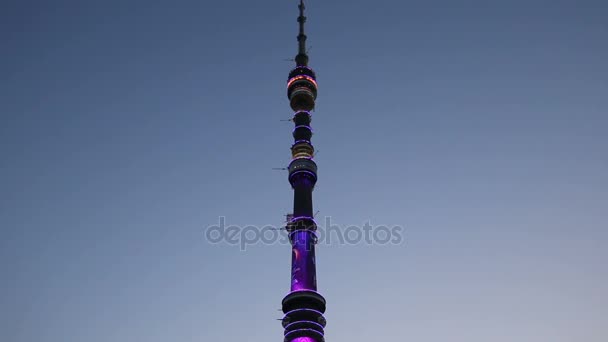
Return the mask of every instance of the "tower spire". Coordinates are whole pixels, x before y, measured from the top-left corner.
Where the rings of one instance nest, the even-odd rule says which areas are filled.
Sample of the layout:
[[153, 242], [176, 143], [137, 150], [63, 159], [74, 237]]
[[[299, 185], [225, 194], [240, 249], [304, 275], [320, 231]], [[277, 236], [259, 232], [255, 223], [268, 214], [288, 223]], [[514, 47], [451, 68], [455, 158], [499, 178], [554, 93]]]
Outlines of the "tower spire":
[[304, 14], [305, 7], [304, 0], [300, 0], [299, 9], [299, 15], [298, 19], [299, 25], [299, 33], [297, 38], [298, 42], [298, 54], [295, 59], [298, 66], [307, 66], [308, 62], [308, 56], [306, 52], [306, 41], [307, 37], [305, 33], [305, 28], [304, 26], [306, 21], [306, 17]]

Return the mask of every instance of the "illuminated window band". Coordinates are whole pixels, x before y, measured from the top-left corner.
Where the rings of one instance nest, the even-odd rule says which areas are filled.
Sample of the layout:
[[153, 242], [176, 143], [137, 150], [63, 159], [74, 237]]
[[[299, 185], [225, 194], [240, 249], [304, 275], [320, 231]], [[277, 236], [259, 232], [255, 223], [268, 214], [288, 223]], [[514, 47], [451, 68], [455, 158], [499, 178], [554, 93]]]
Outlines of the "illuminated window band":
[[315, 325], [316, 326], [320, 327], [321, 330], [322, 328], [323, 330], [324, 326], [318, 323], [313, 321], [309, 321], [305, 320], [306, 321], [296, 321], [288, 324], [283, 328], [287, 329], [291, 326], [298, 324], [302, 324], [302, 323]]
[[312, 157], [308, 158], [302, 158], [292, 159], [287, 168], [289, 172], [289, 179], [291, 179], [296, 173], [304, 171], [309, 171], [314, 178], [316, 179], [317, 166]]
[[288, 81], [287, 88], [291, 87], [292, 84], [297, 81], [306, 80], [313, 84], [317, 89], [318, 87], [317, 83], [312, 77], [305, 75], [299, 75], [292, 78]]
[[292, 155], [292, 160], [299, 159], [312, 159], [312, 153], [308, 151], [298, 151]]
[[298, 144], [294, 144], [291, 148], [292, 152], [292, 159], [302, 159], [300, 158], [312, 159], [314, 155], [314, 150], [313, 146], [307, 143], [302, 143]]
[[296, 157], [298, 158], [294, 157], [292, 160], [292, 162], [294, 162], [300, 160], [309, 160], [313, 161], [313, 157], [311, 156], [309, 157]]

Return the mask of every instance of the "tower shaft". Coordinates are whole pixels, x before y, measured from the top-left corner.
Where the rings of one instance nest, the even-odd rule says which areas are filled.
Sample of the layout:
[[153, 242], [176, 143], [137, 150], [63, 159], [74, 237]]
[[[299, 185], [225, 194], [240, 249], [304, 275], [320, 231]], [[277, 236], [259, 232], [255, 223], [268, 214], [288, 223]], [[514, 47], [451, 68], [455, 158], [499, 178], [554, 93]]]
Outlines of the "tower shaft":
[[314, 160], [314, 148], [311, 142], [312, 133], [310, 112], [314, 109], [317, 92], [316, 74], [308, 65], [308, 56], [306, 52], [306, 37], [304, 27], [306, 20], [304, 13], [305, 6], [302, 0], [299, 5], [300, 14], [299, 16], [298, 53], [295, 58], [296, 66], [289, 74], [287, 85], [287, 93], [291, 107], [294, 112], [293, 121], [295, 125], [293, 132], [294, 142], [291, 148], [292, 160], [289, 165], [289, 181], [294, 191], [294, 202], [293, 213], [286, 226], [292, 247], [292, 260], [290, 293], [282, 300], [282, 309], [285, 315], [281, 322], [284, 328], [284, 342], [324, 342], [324, 330], [326, 323], [323, 314], [326, 308], [325, 299], [317, 291], [315, 250], [317, 226], [313, 216], [312, 193], [317, 180], [317, 166]]

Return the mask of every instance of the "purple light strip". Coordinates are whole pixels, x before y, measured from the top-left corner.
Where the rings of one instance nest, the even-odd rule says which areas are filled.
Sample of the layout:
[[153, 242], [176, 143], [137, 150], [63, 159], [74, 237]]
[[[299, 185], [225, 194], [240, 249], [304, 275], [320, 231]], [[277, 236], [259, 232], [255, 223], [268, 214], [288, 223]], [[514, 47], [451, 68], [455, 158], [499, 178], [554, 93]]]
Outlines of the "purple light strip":
[[304, 125], [297, 125], [299, 126], [295, 126], [292, 132], [292, 134], [299, 128], [300, 128], [304, 127], [311, 131], [311, 133], [313, 132], [312, 128], [310, 126]]
[[[323, 316], [323, 313], [317, 310], [304, 308], [299, 308], [301, 309], [296, 309], [289, 311], [285, 314], [285, 318], [286, 317], [293, 313], [301, 311], [310, 311], [318, 314], [321, 316]], [[311, 290], [305, 290], [308, 291], [313, 291]], [[302, 290], [297, 290], [300, 291]], [[294, 290], [293, 292], [295, 292]]]
[[287, 328], [295, 324], [302, 323], [311, 323], [318, 326], [322, 329], [325, 328], [322, 325], [316, 322], [312, 321], [295, 321], [297, 322], [293, 322], [285, 326], [284, 329], [289, 329]]
[[308, 337], [298, 337], [293, 339], [289, 342], [316, 342], [318, 341], [314, 338]]
[[312, 329], [298, 329], [289, 332], [285, 334], [284, 335], [285, 339], [286, 338], [291, 334], [298, 332], [309, 331], [309, 332], [313, 332], [321, 336], [322, 338], [324, 335], [324, 334], [316, 330]]
[[314, 173], [310, 171], [304, 170], [300, 170], [293, 172], [290, 176], [290, 178], [299, 173], [306, 173], [310, 175], [314, 178], [316, 179], [317, 177], [318, 176]]
[[297, 217], [293, 217], [290, 221], [290, 223], [292, 223], [299, 220], [310, 220], [314, 222], [316, 226], [316, 224], [317, 224], [313, 217], [305, 216], [299, 216]]

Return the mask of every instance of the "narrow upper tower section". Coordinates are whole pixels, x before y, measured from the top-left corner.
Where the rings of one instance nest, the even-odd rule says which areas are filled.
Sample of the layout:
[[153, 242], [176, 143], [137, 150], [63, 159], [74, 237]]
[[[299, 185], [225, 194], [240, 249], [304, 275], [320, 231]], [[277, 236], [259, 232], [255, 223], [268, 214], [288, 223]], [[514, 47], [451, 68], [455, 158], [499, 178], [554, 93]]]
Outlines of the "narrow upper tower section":
[[299, 6], [300, 14], [298, 18], [299, 26], [298, 45], [299, 49], [298, 54], [295, 59], [297, 66], [308, 66], [308, 57], [306, 51], [306, 41], [307, 37], [305, 33], [304, 26], [306, 21], [306, 17], [304, 14], [305, 6], [303, 0], [301, 0]]

